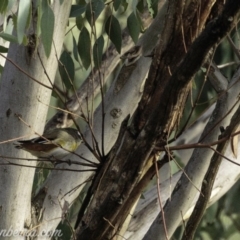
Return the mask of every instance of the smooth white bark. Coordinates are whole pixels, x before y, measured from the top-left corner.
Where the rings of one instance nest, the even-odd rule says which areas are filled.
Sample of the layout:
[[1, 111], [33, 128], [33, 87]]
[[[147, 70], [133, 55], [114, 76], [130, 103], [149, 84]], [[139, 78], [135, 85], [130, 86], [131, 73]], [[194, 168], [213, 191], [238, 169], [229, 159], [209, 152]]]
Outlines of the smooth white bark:
[[[0, 94], [1, 98], [0, 107], [0, 120], [1, 124], [0, 131], [0, 164], [11, 162], [33, 166], [37, 163], [21, 160], [15, 160], [9, 159], [6, 157], [33, 158], [31, 155], [14, 148], [13, 141], [20, 137], [27, 138], [34, 135], [34, 131], [41, 134], [45, 123], [50, 98], [51, 94], [51, 90], [36, 83], [10, 63], [7, 60], [3, 73], [0, 88]], [[0, 166], [0, 204], [1, 208], [0, 227], [1, 230], [7, 230], [11, 228], [15, 231], [22, 231], [31, 221], [30, 212], [32, 192], [32, 187], [35, 170], [34, 168], [20, 167], [8, 165], [10, 166]], [[46, 59], [43, 47], [40, 42], [38, 49], [46, 71], [51, 80], [54, 80], [55, 75], [58, 64], [55, 53], [60, 54], [64, 37], [66, 24], [68, 19], [71, 3], [70, 1], [64, 1], [62, 5], [58, 1], [54, 1], [52, 8], [55, 14], [54, 44], [56, 48], [56, 53], [53, 47], [50, 57]], [[15, 44], [11, 44], [9, 49], [8, 58], [30, 75], [44, 84], [50, 86], [49, 80], [44, 73], [44, 69], [35, 53], [28, 63], [27, 58], [26, 47]], [[20, 116], [28, 125], [21, 121], [17, 116]], [[11, 236], [7, 239], [16, 239], [16, 236]], [[22, 239], [19, 235], [17, 239]]]

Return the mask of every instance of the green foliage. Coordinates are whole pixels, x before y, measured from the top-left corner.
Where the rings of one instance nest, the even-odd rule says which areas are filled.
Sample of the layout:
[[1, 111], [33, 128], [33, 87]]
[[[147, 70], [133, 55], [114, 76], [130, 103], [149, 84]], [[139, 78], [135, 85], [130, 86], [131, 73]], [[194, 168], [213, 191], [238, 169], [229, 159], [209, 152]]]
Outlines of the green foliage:
[[118, 20], [112, 14], [107, 20], [105, 26], [105, 30], [113, 44], [114, 44], [118, 52], [121, 53], [122, 38], [121, 37], [121, 28]]
[[93, 47], [93, 55], [94, 65], [98, 67], [100, 67], [102, 59], [103, 50], [104, 44], [104, 40], [103, 36], [100, 36], [96, 41]]
[[76, 3], [79, 5], [83, 5], [87, 2], [84, 0], [76, 0]]
[[128, 18], [127, 20], [127, 24], [129, 32], [129, 33], [135, 44], [137, 43], [140, 32], [140, 25], [137, 18], [134, 13], [133, 11]]
[[3, 47], [5, 46], [0, 46], [0, 52], [3, 53], [7, 53], [8, 52], [8, 48]]
[[97, 19], [105, 7], [105, 5], [103, 1], [101, 0], [92, 0], [94, 1], [90, 1], [87, 5], [86, 10], [86, 18], [90, 25], [94, 24]]
[[77, 18], [76, 16], [76, 24], [77, 28], [81, 31], [84, 26], [85, 22], [85, 20], [80, 14]]
[[1, 0], [0, 3], [0, 12], [1, 14], [5, 14], [7, 10], [8, 2], [8, 0]]
[[18, 42], [20, 45], [23, 41], [24, 35], [25, 35], [25, 31], [27, 27], [29, 21], [30, 15], [31, 1], [29, 0], [20, 0], [19, 5], [18, 15], [17, 20], [17, 36]]
[[139, 0], [137, 6], [138, 11], [141, 13], [143, 13], [145, 8], [145, 1], [143, 0]]
[[76, 40], [74, 36], [75, 35], [72, 36], [73, 42], [73, 55], [75, 60], [78, 61], [79, 61], [78, 52], [78, 48]]
[[238, 182], [232, 189], [229, 193], [208, 209], [200, 225], [196, 234], [196, 239], [201, 239], [201, 236], [203, 236], [203, 233], [207, 233], [210, 239], [219, 239], [236, 240], [240, 238], [240, 235], [238, 231], [239, 228], [238, 223], [240, 218], [239, 205], [239, 200], [240, 186]]
[[85, 12], [86, 8], [86, 6], [82, 5], [72, 5], [70, 12], [70, 16], [69, 16], [70, 18], [75, 17], [77, 17]]
[[61, 55], [60, 60], [61, 64], [59, 66], [59, 71], [63, 82], [66, 88], [67, 89], [71, 88], [72, 84], [73, 80], [74, 82], [75, 71], [74, 67], [74, 63], [72, 59], [72, 58], [68, 52], [64, 51], [63, 52]]
[[42, 41], [44, 48], [46, 56], [49, 57], [51, 51], [53, 35], [55, 18], [54, 15], [54, 14], [51, 8], [48, 4], [47, 4], [43, 6], [43, 12], [41, 20], [41, 31]]
[[121, 0], [114, 0], [113, 5], [115, 11], [117, 11], [119, 8], [121, 4]]
[[90, 35], [86, 27], [83, 27], [83, 28], [79, 35], [78, 46], [78, 51], [82, 61], [82, 63], [85, 69], [88, 69], [91, 63], [91, 42]]
[[18, 41], [17, 37], [14, 36], [7, 33], [2, 32], [1, 34], [0, 32], [0, 37], [7, 41], [12, 42], [13, 42], [17, 43]]

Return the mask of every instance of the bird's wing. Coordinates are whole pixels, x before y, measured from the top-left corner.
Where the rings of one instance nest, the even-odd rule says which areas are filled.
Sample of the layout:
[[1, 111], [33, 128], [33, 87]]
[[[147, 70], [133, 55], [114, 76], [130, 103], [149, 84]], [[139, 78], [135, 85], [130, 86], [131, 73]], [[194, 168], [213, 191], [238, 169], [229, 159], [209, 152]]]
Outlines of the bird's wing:
[[21, 144], [15, 147], [25, 149], [31, 151], [39, 151], [46, 152], [50, 151], [55, 148], [56, 148], [56, 145], [51, 143], [47, 144], [36, 143], [25, 141], [26, 142], [22, 141], [19, 143]]
[[18, 141], [19, 143], [20, 144], [16, 146], [16, 148], [23, 149], [25, 149], [29, 151], [39, 151], [46, 152], [50, 151], [55, 148], [56, 148], [56, 144], [55, 144], [50, 141], [54, 139], [52, 139], [48, 138], [48, 140], [44, 138], [40, 137], [36, 137], [38, 138], [29, 139], [31, 140], [26, 140]]
[[55, 140], [53, 139], [55, 138], [46, 137], [42, 138], [44, 137], [39, 137], [31, 139], [27, 140], [22, 140], [17, 142], [22, 143], [30, 143], [28, 144], [32, 143], [31, 144], [35, 143], [42, 144], [51, 144], [51, 141]]

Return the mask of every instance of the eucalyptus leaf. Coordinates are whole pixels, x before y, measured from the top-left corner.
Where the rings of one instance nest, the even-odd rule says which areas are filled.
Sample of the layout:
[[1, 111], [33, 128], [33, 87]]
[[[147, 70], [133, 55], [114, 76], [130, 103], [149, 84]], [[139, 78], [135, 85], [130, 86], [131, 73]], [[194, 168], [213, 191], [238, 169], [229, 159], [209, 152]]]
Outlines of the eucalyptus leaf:
[[26, 25], [26, 29], [28, 29], [30, 26], [31, 21], [32, 17], [32, 7], [30, 7], [29, 11]]
[[93, 49], [93, 56], [94, 64], [96, 67], [100, 67], [102, 61], [102, 57], [104, 44], [104, 40], [103, 36], [100, 36], [96, 41], [94, 44]]
[[113, 5], [115, 11], [117, 11], [121, 4], [121, 0], [114, 0]]
[[96, 20], [99, 16], [105, 7], [105, 5], [103, 1], [101, 0], [93, 0], [95, 1], [91, 1], [87, 4], [86, 11], [86, 18], [90, 25], [96, 21]]
[[82, 31], [80, 33], [78, 43], [78, 51], [83, 65], [85, 69], [88, 69], [90, 65], [91, 61], [91, 57], [90, 54], [91, 54], [90, 50], [91, 46], [91, 42], [90, 35], [86, 27], [83, 27]]
[[113, 44], [114, 44], [118, 52], [121, 53], [121, 46], [122, 42], [121, 29], [120, 25], [117, 19], [112, 14], [107, 20], [105, 26], [105, 30]]
[[43, 4], [41, 4], [42, 12], [47, 11], [47, 10], [49, 7], [49, 1], [47, 0], [43, 0], [39, 2]]
[[140, 25], [137, 18], [136, 17], [133, 11], [128, 18], [127, 21], [127, 25], [129, 32], [129, 33], [135, 44], [137, 43], [140, 32]]
[[24, 37], [27, 24], [28, 18], [29, 18], [29, 14], [31, 3], [31, 1], [29, 0], [20, 0], [19, 5], [17, 21], [17, 36], [18, 42], [20, 45], [23, 41], [23, 37]]
[[1, 0], [0, 3], [0, 13], [2, 14], [6, 13], [8, 4], [8, 0]]
[[69, 16], [70, 18], [75, 17], [77, 17], [85, 12], [86, 8], [86, 6], [82, 5], [72, 5], [71, 7], [70, 16]]
[[84, 0], [76, 0], [76, 2], [78, 5], [82, 5], [86, 4], [86, 1]]
[[143, 13], [145, 8], [145, 1], [144, 0], [140, 0], [137, 5], [137, 8], [140, 13]]
[[76, 61], [79, 61], [78, 54], [78, 49], [76, 40], [74, 36], [72, 36], [73, 40], [73, 55]]
[[85, 18], [83, 18], [80, 14], [77, 18], [76, 16], [76, 22], [77, 28], [81, 31], [83, 27], [85, 22]]
[[17, 37], [9, 34], [7, 33], [2, 33], [4, 32], [0, 33], [0, 37], [7, 41], [17, 43], [18, 41]]
[[52, 43], [53, 37], [54, 25], [55, 19], [54, 14], [52, 10], [48, 4], [48, 6], [44, 11], [41, 20], [41, 31], [42, 41], [44, 48], [46, 56], [49, 57], [51, 50]]
[[62, 55], [61, 53], [60, 61], [62, 64], [63, 65], [59, 65], [59, 72], [61, 76], [62, 80], [64, 83], [67, 89], [68, 89], [72, 86], [72, 82], [74, 81], [75, 72], [73, 59], [72, 58], [68, 52], [64, 51], [63, 51]]
[[0, 52], [3, 53], [7, 53], [8, 52], [8, 48], [4, 48], [6, 47], [0, 45]]

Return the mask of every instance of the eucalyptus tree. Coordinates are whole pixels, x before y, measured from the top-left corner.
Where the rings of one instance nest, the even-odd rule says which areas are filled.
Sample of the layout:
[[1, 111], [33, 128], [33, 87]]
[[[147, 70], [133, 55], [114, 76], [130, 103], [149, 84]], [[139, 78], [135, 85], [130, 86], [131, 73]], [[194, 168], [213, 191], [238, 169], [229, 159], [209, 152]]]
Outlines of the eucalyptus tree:
[[[184, 1], [108, 1], [96, 0], [87, 2], [78, 0], [74, 3], [66, 0], [44, 1], [32, 1], [20, 0], [19, 3], [12, 1], [1, 1], [0, 6], [2, 17], [2, 30], [0, 37], [7, 46], [1, 46], [2, 68], [0, 86], [0, 161], [0, 207], [0, 234], [13, 239], [16, 235], [24, 240], [27, 236], [37, 239], [45, 239], [57, 237], [79, 239], [170, 239], [180, 224], [191, 216], [182, 234], [182, 239], [191, 239], [207, 207], [216, 201], [233, 186], [239, 177], [238, 162], [239, 84], [239, 70], [234, 68], [238, 62], [234, 57], [222, 61], [233, 61], [228, 65], [230, 81], [220, 71], [219, 63], [220, 53], [233, 52], [239, 59], [239, 52], [234, 42], [237, 38], [240, 2], [232, 0]], [[14, 142], [48, 132], [54, 128], [76, 127], [83, 141], [77, 151], [63, 158], [36, 159], [28, 153], [15, 148]], [[172, 176], [166, 169], [175, 164], [180, 169]], [[57, 111], [46, 123], [48, 110], [53, 108]], [[148, 191], [142, 193], [154, 176], [156, 181]], [[59, 104], [56, 108], [49, 101], [54, 98]], [[209, 107], [208, 111], [202, 114]]]

